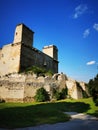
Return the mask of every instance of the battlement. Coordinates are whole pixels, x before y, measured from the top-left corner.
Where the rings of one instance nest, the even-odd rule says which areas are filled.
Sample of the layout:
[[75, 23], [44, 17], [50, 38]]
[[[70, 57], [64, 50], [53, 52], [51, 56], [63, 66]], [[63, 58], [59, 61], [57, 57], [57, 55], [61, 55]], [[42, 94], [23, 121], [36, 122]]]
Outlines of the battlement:
[[53, 48], [53, 47], [58, 50], [56, 46], [54, 45], [48, 45], [50, 46], [45, 46], [43, 47], [44, 49], [49, 48]]

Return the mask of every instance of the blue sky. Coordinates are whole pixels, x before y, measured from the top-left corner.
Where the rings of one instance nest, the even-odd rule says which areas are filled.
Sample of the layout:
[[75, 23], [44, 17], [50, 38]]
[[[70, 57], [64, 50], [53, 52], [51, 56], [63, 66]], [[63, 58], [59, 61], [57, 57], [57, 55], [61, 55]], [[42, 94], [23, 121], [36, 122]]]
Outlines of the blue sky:
[[32, 30], [35, 32], [34, 37], [34, 47], [39, 48], [37, 49], [42, 50], [43, 46], [53, 44], [57, 46], [59, 51], [58, 50], [59, 58], [59, 72], [63, 72], [64, 73], [68, 76], [77, 80], [82, 81], [88, 82], [91, 78], [95, 77], [98, 72], [97, 65], [98, 67], [98, 0], [0, 0], [0, 47], [1, 47], [6, 44], [14, 42], [13, 41], [14, 33], [16, 25], [20, 23], [24, 23], [26, 25]]

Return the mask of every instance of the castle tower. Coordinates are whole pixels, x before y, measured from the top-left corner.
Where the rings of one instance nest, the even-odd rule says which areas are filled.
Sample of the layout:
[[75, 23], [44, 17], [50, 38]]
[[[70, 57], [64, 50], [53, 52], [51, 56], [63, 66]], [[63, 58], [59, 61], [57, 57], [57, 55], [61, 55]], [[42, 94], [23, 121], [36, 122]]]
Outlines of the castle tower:
[[43, 50], [43, 54], [44, 53], [51, 57], [55, 60], [58, 61], [58, 51], [57, 47], [53, 45], [48, 45], [50, 46], [44, 46]]
[[33, 36], [34, 32], [32, 31], [27, 27], [23, 24], [18, 24], [16, 27], [15, 31], [13, 44], [16, 43], [20, 43], [21, 41], [21, 43], [26, 45], [30, 47], [34, 46], [33, 45]]

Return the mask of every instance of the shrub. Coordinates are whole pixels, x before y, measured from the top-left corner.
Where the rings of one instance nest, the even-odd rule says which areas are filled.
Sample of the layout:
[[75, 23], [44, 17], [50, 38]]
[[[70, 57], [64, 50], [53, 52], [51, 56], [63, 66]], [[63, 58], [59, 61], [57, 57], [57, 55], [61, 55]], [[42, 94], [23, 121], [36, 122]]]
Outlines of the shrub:
[[43, 88], [39, 88], [36, 93], [35, 98], [36, 101], [40, 102], [49, 101], [50, 100], [48, 92], [42, 87]]
[[56, 100], [60, 100], [61, 98], [61, 93], [58, 91], [57, 90], [54, 96]]
[[61, 91], [57, 90], [53, 90], [53, 96], [56, 100], [65, 99], [66, 98], [68, 94], [68, 91], [67, 86], [65, 89], [64, 87]]
[[39, 76], [45, 76], [46, 75], [52, 77], [53, 73], [51, 70], [48, 70], [48, 71], [44, 68], [39, 67], [35, 66], [34, 66], [27, 68], [25, 71], [25, 73], [34, 73], [38, 75]]
[[67, 97], [68, 93], [68, 88], [66, 87], [67, 88], [63, 88], [61, 92], [61, 99], [65, 99]]
[[50, 70], [48, 71], [44, 74], [50, 77], [54, 76], [53, 75], [53, 72]]
[[41, 74], [43, 74], [47, 71], [43, 68], [42, 68], [35, 66], [31, 66], [33, 67], [28, 68], [25, 70], [27, 74], [28, 73], [32, 72], [38, 75]]

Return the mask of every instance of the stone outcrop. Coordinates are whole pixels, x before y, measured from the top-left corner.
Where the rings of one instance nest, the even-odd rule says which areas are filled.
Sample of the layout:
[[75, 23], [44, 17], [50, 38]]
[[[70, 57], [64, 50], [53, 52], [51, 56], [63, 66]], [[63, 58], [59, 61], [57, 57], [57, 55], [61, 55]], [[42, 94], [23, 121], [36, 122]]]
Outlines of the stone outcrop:
[[52, 90], [55, 89], [61, 91], [62, 89], [67, 87], [68, 89], [68, 93], [69, 97], [76, 99], [83, 98], [83, 91], [87, 92], [86, 91], [85, 83], [78, 83], [80, 85], [77, 85], [77, 83], [78, 82], [72, 79], [69, 79], [66, 75], [61, 73], [62, 74], [54, 74], [53, 77], [51, 77], [45, 76], [47, 77], [39, 76], [38, 78], [36, 74], [20, 74], [14, 73], [16, 74], [12, 74], [4, 76], [0, 78], [0, 99], [5, 101], [7, 102], [11, 101], [12, 102], [24, 102], [33, 101], [37, 90], [38, 89], [42, 87], [44, 87], [49, 94], [50, 94], [50, 98], [52, 98]]

